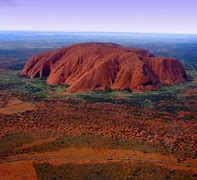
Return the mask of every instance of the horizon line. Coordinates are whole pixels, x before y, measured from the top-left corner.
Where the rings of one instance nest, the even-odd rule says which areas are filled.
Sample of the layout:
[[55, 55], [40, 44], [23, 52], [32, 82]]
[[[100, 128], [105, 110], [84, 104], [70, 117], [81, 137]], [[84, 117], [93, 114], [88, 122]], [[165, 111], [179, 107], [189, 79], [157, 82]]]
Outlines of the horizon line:
[[138, 32], [122, 31], [76, 31], [72, 30], [74, 31], [54, 30], [0, 30], [0, 32], [36, 32], [45, 33], [43, 32], [50, 33], [98, 33], [105, 34], [103, 33], [110, 34], [117, 34], [115, 33], [120, 34], [142, 34], [163, 35], [182, 35], [197, 36], [197, 32], [196, 34], [194, 33], [176, 33], [154, 32]]

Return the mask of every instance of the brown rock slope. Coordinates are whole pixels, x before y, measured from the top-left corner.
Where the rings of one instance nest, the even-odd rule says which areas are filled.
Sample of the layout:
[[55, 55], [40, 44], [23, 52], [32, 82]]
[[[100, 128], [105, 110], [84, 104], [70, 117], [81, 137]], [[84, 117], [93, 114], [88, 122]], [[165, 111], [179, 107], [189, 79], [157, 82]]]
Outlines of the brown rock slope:
[[126, 48], [116, 44], [108, 43], [81, 43], [83, 44], [78, 44], [64, 48], [58, 49], [37, 55], [29, 59], [25, 65], [21, 73], [22, 76], [27, 76], [31, 78], [47, 76], [47, 83], [52, 84], [68, 84], [69, 86], [66, 92], [74, 92], [78, 91], [82, 92], [87, 91], [91, 91], [96, 89], [103, 90], [107, 89], [120, 90], [129, 90], [133, 91], [138, 90], [155, 90], [161, 85], [168, 85], [185, 81], [186, 75], [181, 63], [177, 60], [169, 58], [156, 57], [146, 50], [140, 49]]

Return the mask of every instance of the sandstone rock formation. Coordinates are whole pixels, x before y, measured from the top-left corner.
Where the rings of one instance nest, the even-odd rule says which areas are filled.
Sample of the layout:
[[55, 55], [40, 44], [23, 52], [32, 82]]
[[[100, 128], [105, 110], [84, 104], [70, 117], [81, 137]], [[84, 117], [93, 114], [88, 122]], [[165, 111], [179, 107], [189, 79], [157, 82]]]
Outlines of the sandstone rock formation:
[[171, 58], [156, 57], [145, 49], [128, 48], [112, 43], [82, 43], [40, 54], [29, 59], [25, 65], [20, 75], [32, 78], [37, 77], [47, 77], [47, 83], [52, 84], [66, 84], [70, 86], [65, 90], [69, 93], [111, 89], [116, 90], [129, 90], [133, 91], [156, 90], [162, 85], [170, 85], [176, 83], [180, 83], [185, 81], [186, 75], [182, 65], [179, 61]]

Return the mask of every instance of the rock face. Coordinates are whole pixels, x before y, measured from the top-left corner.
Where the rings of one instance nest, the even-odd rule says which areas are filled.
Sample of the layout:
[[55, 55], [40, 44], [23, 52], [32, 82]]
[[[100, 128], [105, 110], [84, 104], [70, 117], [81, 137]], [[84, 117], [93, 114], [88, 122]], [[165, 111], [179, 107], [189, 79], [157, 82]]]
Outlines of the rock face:
[[158, 89], [161, 85], [170, 85], [176, 83], [180, 83], [185, 81], [186, 75], [182, 65], [179, 61], [171, 58], [166, 58], [156, 57], [146, 50], [134, 48], [126, 48], [116, 44], [108, 43], [82, 43], [40, 54], [33, 57], [28, 60], [20, 74], [22, 76], [27, 76], [31, 78], [38, 77], [47, 77], [47, 83], [52, 84], [68, 84], [69, 86], [66, 91], [70, 93], [75, 92], [83, 92], [97, 90], [104, 90], [108, 89], [119, 90], [126, 90], [137, 91], [154, 90]]

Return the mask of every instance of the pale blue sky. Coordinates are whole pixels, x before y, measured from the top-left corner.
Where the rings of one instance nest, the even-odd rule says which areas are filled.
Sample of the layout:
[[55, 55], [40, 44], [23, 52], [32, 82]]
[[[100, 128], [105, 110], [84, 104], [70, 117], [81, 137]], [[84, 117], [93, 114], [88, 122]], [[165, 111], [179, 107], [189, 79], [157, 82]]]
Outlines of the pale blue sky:
[[197, 34], [197, 0], [33, 0], [0, 0], [0, 31], [9, 30], [48, 31], [83, 31], [106, 32], [129, 32], [162, 33], [189, 34]]

